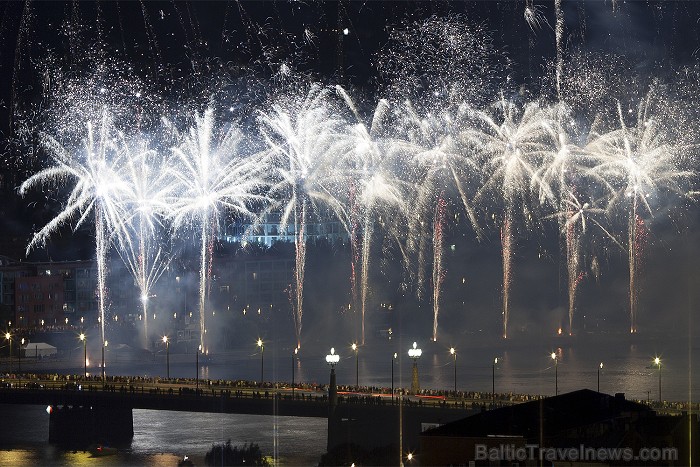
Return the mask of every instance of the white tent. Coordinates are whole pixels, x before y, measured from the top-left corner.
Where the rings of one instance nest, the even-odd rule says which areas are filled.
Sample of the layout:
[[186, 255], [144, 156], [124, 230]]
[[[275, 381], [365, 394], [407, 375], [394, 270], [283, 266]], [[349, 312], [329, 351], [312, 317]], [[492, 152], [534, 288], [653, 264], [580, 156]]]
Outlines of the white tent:
[[21, 348], [24, 350], [24, 356], [27, 358], [33, 358], [46, 357], [56, 355], [57, 351], [57, 348], [47, 343], [39, 342], [27, 342], [27, 344]]

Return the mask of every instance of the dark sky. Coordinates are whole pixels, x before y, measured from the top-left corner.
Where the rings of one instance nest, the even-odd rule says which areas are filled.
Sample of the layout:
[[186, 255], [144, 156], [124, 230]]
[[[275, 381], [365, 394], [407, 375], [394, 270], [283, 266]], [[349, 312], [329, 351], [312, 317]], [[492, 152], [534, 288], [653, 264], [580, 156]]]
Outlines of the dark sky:
[[[5, 1], [0, 6], [0, 130], [4, 165], [3, 204], [0, 223], [0, 253], [20, 258], [33, 225], [44, 223], [56, 206], [39, 199], [19, 200], [13, 192], [25, 176], [43, 165], [40, 157], [29, 157], [36, 148], [31, 124], [42, 121], [42, 112], [54, 102], [44, 92], [55, 77], [79, 77], [100, 63], [120, 62], [152, 90], [172, 101], [206, 99], [207, 92], [219, 78], [233, 79], [253, 73], [263, 82], [276, 74], [284, 63], [327, 83], [339, 82], [374, 100], [388, 84], [377, 72], [378, 57], [392, 30], [434, 15], [460, 14], [468, 23], [481, 24], [492, 34], [494, 46], [510, 58], [510, 85], [527, 87], [530, 96], [537, 96], [551, 81], [551, 64], [555, 57], [553, 2], [535, 2], [541, 27], [533, 30], [523, 18], [525, 1], [461, 1], [449, 2], [351, 1], [339, 2], [295, 1], [138, 2], [134, 1], [86, 2], [33, 2]], [[564, 44], [566, 57], [585, 53], [622, 57], [627, 74], [644, 79], [673, 77], [674, 70], [696, 67], [700, 50], [700, 1], [563, 1], [565, 24]], [[698, 208], [693, 205], [649, 221], [653, 229], [644, 266], [644, 304], [640, 320], [648, 330], [662, 317], [664, 327], [678, 328], [696, 294], [689, 292], [697, 286], [696, 261]], [[565, 305], [557, 235], [549, 231], [546, 242], [533, 233], [524, 234], [516, 254], [516, 278], [512, 302], [522, 304], [513, 322], [532, 322], [548, 326], [563, 318]], [[448, 261], [446, 287], [453, 306], [468, 300], [467, 316], [478, 326], [495, 327], [492, 310], [500, 306], [500, 264], [498, 235], [493, 231], [485, 242], [466, 241]], [[613, 321], [612, 329], [624, 329], [626, 321], [626, 256], [616, 252], [603, 260], [601, 281], [588, 280], [582, 285], [581, 305], [593, 319]], [[83, 247], [74, 245], [69, 231], [56, 241], [66, 256], [91, 254]], [[473, 286], [466, 291], [456, 290], [465, 275]], [[400, 294], [394, 289], [385, 292], [400, 302]], [[454, 230], [452, 241], [457, 244], [463, 232]], [[339, 27], [348, 29], [348, 35], [338, 34]], [[621, 63], [606, 63], [612, 69]]]

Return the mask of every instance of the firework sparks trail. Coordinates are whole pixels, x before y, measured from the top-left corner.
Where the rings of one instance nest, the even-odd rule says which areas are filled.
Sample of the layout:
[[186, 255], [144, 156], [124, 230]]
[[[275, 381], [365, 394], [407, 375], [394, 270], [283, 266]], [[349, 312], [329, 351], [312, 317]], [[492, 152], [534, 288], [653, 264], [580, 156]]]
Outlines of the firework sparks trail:
[[35, 186], [42, 186], [53, 182], [62, 183], [67, 179], [74, 179], [75, 183], [62, 211], [34, 235], [27, 248], [27, 252], [38, 246], [45, 246], [49, 236], [65, 224], [70, 223], [78, 215], [72, 229], [77, 230], [94, 212], [95, 222], [99, 316], [101, 327], [101, 337], [103, 345], [105, 341], [106, 303], [106, 257], [109, 246], [108, 230], [119, 230], [124, 217], [123, 208], [123, 200], [128, 191], [128, 185], [121, 179], [120, 172], [125, 156], [122, 136], [114, 127], [111, 115], [105, 109], [102, 113], [96, 132], [91, 121], [87, 123], [87, 134], [83, 141], [84, 149], [72, 153], [54, 138], [47, 135], [42, 135], [42, 143], [50, 153], [55, 165], [39, 172], [27, 179], [20, 187], [20, 194], [24, 195]]
[[174, 156], [167, 170], [173, 181], [172, 207], [171, 216], [174, 230], [183, 227], [186, 222], [199, 223], [201, 240], [199, 307], [200, 343], [203, 353], [208, 350], [205, 340], [206, 330], [206, 303], [209, 286], [211, 255], [216, 227], [224, 211], [246, 218], [254, 217], [251, 211], [251, 204], [267, 202], [267, 198], [259, 194], [265, 183], [261, 175], [265, 162], [264, 153], [247, 154], [242, 132], [233, 125], [226, 131], [221, 131], [219, 141], [213, 139], [220, 134], [216, 131], [213, 110], [208, 108], [203, 114], [194, 116], [194, 125], [185, 135], [178, 135], [181, 143], [172, 149]]
[[131, 214], [125, 220], [121, 229], [116, 232], [118, 252], [134, 278], [139, 288], [143, 312], [143, 330], [144, 348], [147, 348], [148, 338], [148, 305], [152, 288], [167, 268], [172, 258], [164, 253], [158, 243], [157, 238], [162, 219], [168, 215], [169, 207], [167, 202], [172, 186], [166, 179], [163, 161], [159, 160], [155, 152], [147, 149], [138, 143], [136, 148], [127, 151], [127, 160], [125, 164], [125, 181], [129, 187], [129, 192], [124, 200], [124, 211]]
[[356, 183], [351, 184], [349, 196], [349, 203], [351, 207], [350, 214], [351, 219], [350, 230], [351, 264], [351, 274], [350, 278], [351, 294], [351, 302], [354, 309], [358, 309], [358, 288], [357, 271], [360, 267], [359, 238], [359, 203], [356, 202]]
[[[672, 115], [667, 115], [662, 102], [656, 102], [656, 96], [653, 89], [639, 105], [635, 126], [626, 126], [622, 106], [618, 103], [619, 128], [603, 133], [592, 129], [591, 138], [585, 149], [598, 161], [591, 171], [608, 189], [611, 194], [609, 211], [622, 204], [628, 212], [627, 219], [628, 235], [627, 250], [629, 259], [630, 293], [630, 333], [637, 332], [639, 266], [645, 243], [640, 236], [643, 224], [641, 211], [645, 211], [653, 216], [654, 211], [649, 201], [660, 191], [685, 195], [687, 191], [685, 185], [693, 175], [692, 171], [684, 169], [683, 155], [687, 148], [682, 140], [674, 142], [671, 130], [674, 120]], [[652, 113], [658, 109], [658, 116]]]
[[303, 308], [303, 293], [306, 257], [306, 203], [302, 202], [298, 207], [300, 211], [298, 214], [295, 208], [295, 268], [294, 272], [295, 278], [295, 286], [294, 290], [295, 296], [294, 311], [294, 319], [297, 344], [297, 348], [301, 348], [301, 339]]
[[445, 223], [446, 207], [446, 202], [442, 193], [436, 202], [433, 226], [433, 313], [434, 317], [433, 322], [433, 333], [432, 340], [437, 343], [438, 317], [440, 309], [440, 297], [445, 274], [443, 262], [443, 243]]
[[512, 264], [513, 252], [512, 250], [514, 241], [512, 231], [512, 222], [508, 213], [505, 213], [503, 224], [501, 231], [502, 259], [503, 276], [502, 289], [502, 301], [503, 332], [502, 337], [507, 339], [508, 333], [508, 326], [510, 307], [510, 293], [512, 282]]
[[320, 214], [320, 205], [331, 210], [348, 231], [346, 210], [338, 196], [345, 181], [341, 168], [335, 167], [333, 157], [342, 151], [342, 127], [344, 122], [329, 103], [329, 89], [313, 85], [308, 93], [300, 99], [283, 99], [275, 103], [270, 111], [261, 113], [259, 117], [261, 135], [271, 155], [269, 166], [274, 179], [269, 194], [270, 198], [278, 200], [268, 209], [281, 211], [280, 228], [285, 231], [291, 217], [294, 225], [296, 257], [295, 272], [295, 296], [296, 302], [293, 306], [297, 347], [301, 346], [301, 330], [303, 311], [303, 299], [306, 241], [306, 222], [312, 208], [316, 215]]
[[555, 35], [556, 57], [556, 86], [557, 96], [561, 97], [561, 84], [563, 73], [564, 62], [563, 49], [564, 27], [564, 15], [562, 9], [562, 0], [554, 0], [555, 14]]
[[637, 317], [639, 301], [640, 287], [640, 275], [643, 263], [643, 255], [646, 247], [647, 231], [644, 221], [637, 213], [637, 205], [636, 200], [633, 200], [629, 218], [628, 233], [629, 288], [630, 318], [630, 333], [637, 333]]
[[576, 308], [576, 299], [578, 286], [585, 275], [580, 269], [580, 237], [576, 231], [575, 224], [570, 224], [566, 230], [566, 255], [568, 279], [568, 290], [569, 308], [568, 312], [569, 322], [569, 335], [573, 335], [573, 321]]
[[361, 341], [364, 346], [365, 343], [365, 317], [368, 294], [368, 279], [373, 229], [373, 222], [367, 215], [364, 220], [363, 229], [362, 254], [360, 293], [361, 305]]
[[549, 25], [549, 24], [545, 17], [539, 9], [537, 5], [535, 5], [533, 0], [526, 0], [526, 5], [524, 11], [524, 18], [533, 33], [540, 29], [542, 27], [542, 23]]

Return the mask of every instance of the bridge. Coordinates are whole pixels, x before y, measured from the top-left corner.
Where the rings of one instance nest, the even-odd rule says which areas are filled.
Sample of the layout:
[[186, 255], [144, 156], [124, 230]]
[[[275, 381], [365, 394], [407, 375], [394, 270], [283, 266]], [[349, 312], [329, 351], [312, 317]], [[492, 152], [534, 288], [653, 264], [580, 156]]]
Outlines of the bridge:
[[444, 423], [464, 417], [481, 408], [464, 401], [448, 401], [443, 397], [421, 397], [339, 391], [335, 400], [335, 407], [331, 411], [331, 401], [325, 386], [292, 387], [272, 384], [252, 385], [246, 382], [175, 380], [147, 380], [142, 378], [110, 377], [104, 382], [94, 378], [67, 379], [55, 376], [34, 375], [23, 379], [0, 380], [0, 403], [15, 404], [45, 405], [49, 411], [49, 442], [78, 446], [100, 443], [125, 444], [133, 437], [133, 409], [310, 417], [329, 418], [329, 436], [328, 449], [349, 442], [368, 448], [395, 444], [401, 434], [403, 445], [406, 449], [418, 447], [418, 436], [425, 427]]

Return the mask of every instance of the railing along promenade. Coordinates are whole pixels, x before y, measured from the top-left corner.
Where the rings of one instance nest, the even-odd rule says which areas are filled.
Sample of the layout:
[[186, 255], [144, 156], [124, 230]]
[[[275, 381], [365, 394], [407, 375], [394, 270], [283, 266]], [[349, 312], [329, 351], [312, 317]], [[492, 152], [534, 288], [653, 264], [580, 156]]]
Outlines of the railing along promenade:
[[[106, 402], [143, 409], [272, 414], [271, 409], [278, 415], [324, 417], [328, 415], [327, 385], [276, 383], [259, 383], [251, 381], [203, 380], [180, 378], [174, 379], [115, 376], [107, 376], [104, 381], [98, 376], [85, 378], [81, 375], [35, 374], [12, 374], [0, 378], [0, 403], [13, 403], [59, 405], [84, 405], [92, 401]], [[405, 407], [426, 408], [465, 409], [469, 410], [492, 404], [491, 400], [476, 398], [456, 398], [427, 391], [418, 395], [410, 395], [404, 389], [397, 389], [393, 397], [389, 388], [338, 386], [338, 404], [356, 404], [380, 406], [398, 405], [400, 397]], [[506, 400], [499, 400], [497, 405], [512, 404]]]
[[[271, 382], [262, 383], [242, 380], [214, 380], [186, 378], [153, 378], [134, 376], [107, 376], [104, 381], [98, 376], [26, 373], [0, 375], [0, 403], [51, 404], [81, 404], [81, 400], [97, 399], [118, 402], [135, 408], [148, 409], [206, 411], [230, 413], [269, 413], [270, 401], [284, 402], [285, 411], [295, 416], [327, 417], [327, 385], [305, 383]], [[545, 396], [521, 394], [468, 392], [441, 390], [423, 390], [417, 395], [411, 395], [406, 389], [396, 388], [393, 395], [390, 388], [370, 387], [338, 386], [339, 404], [356, 404], [386, 406], [399, 404], [399, 398], [406, 407], [440, 407], [450, 409], [483, 410], [539, 399]], [[661, 413], [678, 414], [688, 411], [698, 413], [700, 407], [699, 403], [645, 401], [637, 400]], [[260, 401], [252, 404], [236, 404], [235, 401]], [[222, 405], [221, 400], [231, 401]]]

